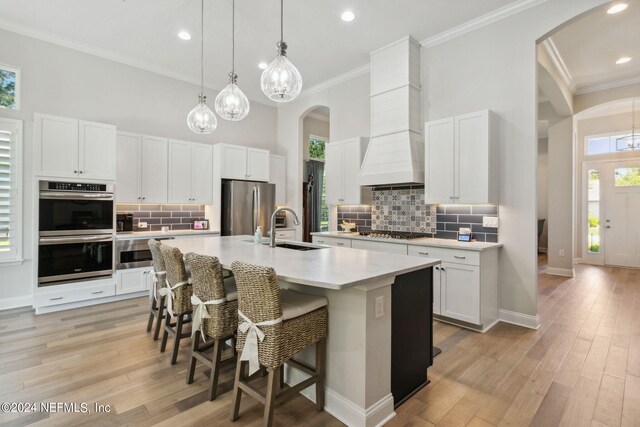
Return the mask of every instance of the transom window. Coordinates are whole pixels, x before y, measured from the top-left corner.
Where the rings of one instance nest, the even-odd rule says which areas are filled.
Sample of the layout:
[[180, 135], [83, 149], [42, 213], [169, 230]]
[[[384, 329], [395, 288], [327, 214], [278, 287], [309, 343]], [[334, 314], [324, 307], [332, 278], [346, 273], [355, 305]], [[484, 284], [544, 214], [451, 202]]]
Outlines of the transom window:
[[0, 108], [19, 110], [20, 108], [20, 72], [17, 68], [1, 64], [0, 65]]
[[616, 142], [618, 138], [620, 138], [628, 134], [628, 132], [618, 132], [614, 133], [598, 135], [587, 136], [585, 140], [585, 153], [587, 156], [594, 155], [607, 154], [621, 152], [617, 148]]

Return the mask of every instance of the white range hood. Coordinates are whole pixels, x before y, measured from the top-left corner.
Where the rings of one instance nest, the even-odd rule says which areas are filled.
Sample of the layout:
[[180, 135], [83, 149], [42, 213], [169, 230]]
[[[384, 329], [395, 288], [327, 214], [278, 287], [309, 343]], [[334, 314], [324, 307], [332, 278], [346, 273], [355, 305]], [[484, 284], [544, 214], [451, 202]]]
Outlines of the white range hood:
[[371, 53], [371, 136], [365, 157], [362, 163], [359, 182], [361, 186], [376, 186], [424, 183], [424, 143], [422, 134], [420, 68], [420, 44], [411, 37], [407, 37]]

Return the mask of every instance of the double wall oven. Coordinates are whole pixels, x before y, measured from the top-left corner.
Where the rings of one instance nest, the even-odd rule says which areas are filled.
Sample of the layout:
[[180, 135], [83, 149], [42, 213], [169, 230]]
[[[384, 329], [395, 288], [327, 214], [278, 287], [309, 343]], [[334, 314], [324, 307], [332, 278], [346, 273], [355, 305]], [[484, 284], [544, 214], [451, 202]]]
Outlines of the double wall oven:
[[39, 196], [39, 221], [38, 272], [39, 287], [76, 281], [110, 277], [114, 272], [114, 245], [115, 241], [114, 200], [114, 188], [112, 184], [78, 183], [41, 181]]

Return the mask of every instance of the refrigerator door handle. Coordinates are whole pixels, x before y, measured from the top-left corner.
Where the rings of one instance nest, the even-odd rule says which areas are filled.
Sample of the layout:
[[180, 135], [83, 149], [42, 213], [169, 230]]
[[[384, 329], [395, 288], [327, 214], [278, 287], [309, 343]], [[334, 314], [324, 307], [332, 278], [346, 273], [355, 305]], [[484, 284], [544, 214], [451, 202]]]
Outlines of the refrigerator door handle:
[[[256, 228], [259, 223], [260, 223], [261, 219], [261, 191], [259, 186], [256, 186], [257, 194], [257, 209], [256, 224]], [[264, 233], [267, 230], [263, 230]]]
[[257, 227], [258, 215], [257, 216], [258, 204], [258, 191], [257, 187], [254, 186], [253, 191], [253, 231], [255, 231]]

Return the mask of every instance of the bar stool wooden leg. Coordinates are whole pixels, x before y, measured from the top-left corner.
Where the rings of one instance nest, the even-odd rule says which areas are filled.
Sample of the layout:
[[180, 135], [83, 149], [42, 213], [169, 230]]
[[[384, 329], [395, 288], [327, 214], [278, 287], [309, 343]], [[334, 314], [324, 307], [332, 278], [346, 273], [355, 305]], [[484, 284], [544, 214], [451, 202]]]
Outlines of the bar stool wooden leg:
[[165, 309], [165, 297], [163, 296], [159, 299], [158, 308], [158, 318], [156, 324], [154, 336], [154, 340], [158, 341], [160, 332], [163, 322], [166, 316]]
[[147, 328], [147, 332], [150, 332], [152, 328], [153, 324], [154, 317], [156, 317], [155, 313], [157, 313], [157, 300], [153, 299], [148, 321]]
[[174, 365], [177, 363], [177, 359], [179, 350], [180, 339], [181, 340], [183, 332], [182, 332], [184, 321], [184, 315], [178, 315], [177, 320], [174, 343], [173, 351], [172, 355], [171, 364]]
[[268, 383], [266, 391], [265, 404], [263, 419], [263, 426], [267, 427], [272, 425], [275, 402], [276, 397], [278, 388], [280, 381], [279, 379], [281, 371], [280, 367], [275, 368], [268, 368]]
[[285, 385], [284, 374], [285, 365], [284, 364], [280, 366], [279, 371], [280, 369], [279, 378], [279, 388], [280, 390], [284, 389]]
[[165, 319], [165, 324], [161, 346], [161, 352], [165, 352], [169, 333], [168, 331], [171, 327], [171, 316], [167, 312]]
[[232, 398], [231, 413], [231, 420], [236, 421], [239, 417], [239, 412], [242, 394], [242, 390], [240, 387], [240, 383], [244, 378], [244, 371], [248, 363], [247, 361], [242, 361], [238, 360], [237, 362], [236, 369], [233, 392]]
[[210, 394], [209, 399], [211, 401], [215, 400], [217, 396], [217, 387], [221, 362], [222, 348], [224, 340], [219, 339], [215, 339], [212, 355], [212, 363], [209, 386], [210, 390]]
[[315, 369], [317, 377], [316, 388], [316, 409], [323, 412], [325, 403], [325, 389], [324, 382], [326, 367], [326, 338], [321, 340], [316, 343], [316, 367]]
[[193, 383], [194, 379], [195, 372], [197, 360], [195, 356], [192, 356], [199, 350], [200, 335], [200, 331], [196, 331], [195, 335], [192, 342], [192, 353], [190, 361], [190, 364], [187, 376], [187, 384]]

